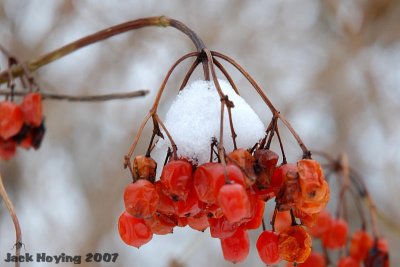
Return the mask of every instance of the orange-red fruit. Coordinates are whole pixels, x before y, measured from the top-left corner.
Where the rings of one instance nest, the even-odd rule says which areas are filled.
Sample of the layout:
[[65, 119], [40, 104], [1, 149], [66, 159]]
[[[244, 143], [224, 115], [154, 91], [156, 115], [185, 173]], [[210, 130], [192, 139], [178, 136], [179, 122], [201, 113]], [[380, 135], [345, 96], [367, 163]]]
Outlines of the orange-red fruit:
[[[219, 191], [226, 181], [224, 171], [224, 166], [220, 163], [206, 163], [199, 166], [196, 170], [193, 177], [195, 189], [197, 193], [200, 200], [208, 204], [216, 204]], [[234, 182], [240, 184], [244, 185], [244, 176], [240, 168], [231, 164], [226, 165], [226, 170], [229, 180]]]
[[133, 163], [133, 168], [132, 166], [133, 172], [133, 180], [135, 181], [139, 179], [145, 179], [154, 182], [155, 180], [157, 164], [154, 159], [151, 158], [144, 155], [139, 155], [134, 158]]
[[250, 203], [246, 191], [242, 185], [238, 184], [226, 184], [221, 187], [218, 197], [218, 202], [224, 214], [228, 221], [232, 223], [239, 222], [244, 219], [250, 215]]
[[367, 267], [389, 267], [389, 260], [388, 245], [385, 239], [377, 239], [379, 240], [375, 241], [374, 245], [368, 252], [366, 257], [364, 261], [364, 266]]
[[233, 151], [228, 155], [227, 160], [228, 162], [233, 164], [239, 166], [241, 169], [245, 174], [245, 178], [246, 186], [248, 187], [252, 185], [253, 185], [256, 180], [256, 175], [254, 171], [254, 167], [255, 159], [247, 150], [240, 148]]
[[3, 138], [5, 140], [19, 133], [23, 125], [23, 114], [20, 107], [14, 103], [12, 102], [7, 101], [5, 102], [0, 102], [0, 138]]
[[322, 235], [322, 243], [324, 247], [331, 249], [336, 249], [341, 247], [345, 245], [347, 240], [348, 229], [348, 225], [345, 221], [341, 219], [336, 219], [338, 220], [333, 220], [330, 225], [326, 232]]
[[188, 192], [189, 187], [192, 182], [192, 171], [193, 169], [192, 164], [185, 160], [180, 159], [171, 161], [165, 165], [162, 171], [160, 180], [164, 187], [174, 200], [179, 200], [186, 199]]
[[160, 235], [164, 235], [169, 234], [173, 232], [173, 228], [177, 225], [177, 222], [172, 218], [168, 216], [157, 212], [151, 217], [143, 220], [146, 224], [154, 234]]
[[190, 183], [188, 190], [188, 194], [186, 198], [186, 199], [179, 200], [177, 201], [173, 201], [173, 206], [175, 210], [175, 214], [180, 217], [184, 217], [193, 216], [199, 213], [201, 210], [199, 206], [199, 200], [193, 185], [193, 183]]
[[25, 96], [21, 104], [20, 105], [23, 115], [23, 119], [25, 123], [31, 126], [37, 127], [41, 124], [43, 115], [42, 112], [42, 108], [41, 95], [38, 93], [30, 93], [26, 95]]
[[293, 208], [293, 212], [295, 217], [300, 219], [302, 225], [307, 227], [311, 227], [315, 225], [318, 214], [316, 213], [312, 213], [314, 214], [307, 213], [301, 210], [296, 207], [297, 208]]
[[333, 220], [331, 215], [329, 211], [327, 210], [322, 210], [317, 216], [314, 226], [308, 228], [308, 232], [314, 237], [320, 238], [329, 228], [332, 221]]
[[230, 237], [231, 236], [236, 232], [239, 226], [239, 224], [235, 223], [230, 223], [223, 215], [223, 217], [216, 219], [218, 218], [209, 218], [210, 232], [211, 237], [216, 238], [221, 238], [221, 239]]
[[162, 183], [160, 181], [156, 181], [154, 185], [155, 185], [156, 191], [159, 197], [159, 200], [157, 206], [157, 211], [158, 211], [164, 214], [169, 215], [174, 214], [175, 212], [174, 202], [172, 200], [169, 196], [165, 194]]
[[275, 231], [279, 233], [291, 226], [292, 221], [290, 213], [290, 211], [281, 211], [283, 212], [277, 211], [274, 224]]
[[159, 197], [156, 190], [154, 185], [150, 182], [146, 180], [141, 179], [133, 183], [129, 184], [125, 189], [124, 196], [124, 200], [126, 211], [133, 216], [139, 218], [148, 218], [152, 216], [155, 212], [157, 208]]
[[[341, 258], [340, 258], [338, 263], [338, 267], [360, 267], [360, 263], [353, 259], [354, 258], [348, 257], [343, 257]], [[378, 267], [378, 265], [376, 266]]]
[[[325, 258], [322, 254], [315, 252], [311, 252], [310, 256], [307, 259], [304, 263], [301, 263], [296, 266], [303, 267], [326, 267], [326, 262]], [[287, 263], [286, 267], [292, 267], [294, 266], [293, 263]]]
[[304, 229], [303, 227], [298, 225], [299, 226], [292, 226], [286, 229], [279, 234], [279, 257], [287, 261], [292, 262], [303, 263], [307, 259], [311, 252], [311, 247], [312, 243], [311, 238]]
[[200, 212], [194, 216], [190, 217], [187, 218], [187, 224], [193, 229], [204, 232], [209, 226], [209, 223], [208, 218], [206, 213]]
[[372, 247], [373, 245], [373, 241], [369, 234], [363, 230], [359, 230], [359, 231], [354, 232], [351, 239], [350, 252], [350, 256], [354, 259], [358, 261], [362, 261], [367, 256], [368, 252]]
[[257, 199], [255, 202], [254, 212], [252, 216], [249, 221], [245, 222], [243, 226], [244, 226], [245, 229], [257, 229], [261, 226], [264, 215], [265, 206], [265, 202]]
[[126, 212], [123, 212], [119, 218], [118, 225], [118, 229], [122, 240], [127, 244], [138, 248], [148, 242], [152, 239], [153, 234], [150, 229], [145, 223], [143, 219], [139, 219], [134, 217]]
[[265, 264], [269, 265], [273, 265], [277, 264], [280, 260], [279, 251], [278, 253], [279, 240], [279, 236], [276, 232], [268, 231], [263, 231], [259, 237], [256, 244], [256, 247], [260, 258]]
[[260, 149], [256, 150], [254, 156], [256, 160], [255, 169], [257, 176], [257, 183], [262, 187], [268, 188], [272, 186], [274, 193], [278, 192], [280, 188], [275, 187], [279, 187], [283, 184], [276, 180], [272, 183], [272, 175], [276, 167], [279, 157], [276, 153], [270, 150], [266, 149]]
[[234, 263], [236, 263], [244, 261], [247, 257], [249, 253], [250, 247], [249, 239], [247, 231], [244, 230], [240, 228], [235, 232], [235, 234], [230, 237], [222, 239], [221, 240], [221, 245], [223, 253], [225, 260], [230, 261]]
[[1, 137], [0, 139], [0, 159], [7, 160], [11, 159], [15, 154], [16, 152], [16, 144], [13, 140], [9, 139], [7, 140], [3, 140]]
[[290, 210], [291, 208], [295, 207], [297, 203], [301, 203], [302, 199], [301, 200], [301, 195], [300, 188], [298, 180], [298, 169], [296, 164], [292, 164], [288, 163], [281, 166], [275, 169], [272, 179], [278, 181], [277, 183], [283, 183], [280, 191], [278, 195], [276, 200], [280, 211]]

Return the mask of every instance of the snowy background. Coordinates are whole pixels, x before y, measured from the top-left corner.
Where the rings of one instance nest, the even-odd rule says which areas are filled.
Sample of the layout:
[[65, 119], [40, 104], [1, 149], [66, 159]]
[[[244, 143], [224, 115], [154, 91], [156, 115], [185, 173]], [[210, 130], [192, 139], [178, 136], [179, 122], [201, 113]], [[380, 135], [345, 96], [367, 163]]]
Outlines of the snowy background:
[[[123, 1], [0, 0], [0, 43], [23, 60], [30, 60], [76, 39], [121, 22], [147, 16], [165, 15], [182, 21], [199, 34], [210, 49], [224, 53], [235, 59], [254, 77], [278, 108], [288, 118], [309, 148], [325, 151], [335, 156], [342, 152], [348, 153], [352, 166], [361, 172], [386, 221], [380, 225], [392, 248], [392, 266], [400, 266], [399, 228], [400, 213], [396, 196], [400, 187], [398, 176], [400, 172], [400, 36], [399, 26], [400, 0], [370, 0], [358, 1], [336, 0], [281, 0], [253, 1], [228, 0], [180, 1], [131, 0]], [[233, 266], [223, 260], [218, 241], [210, 238], [208, 234], [186, 229], [176, 230], [173, 235], [157, 236], [138, 251], [123, 244], [117, 233], [116, 221], [123, 208], [122, 193], [129, 180], [129, 173], [122, 168], [123, 158], [141, 121], [150, 107], [156, 92], [171, 64], [183, 54], [195, 50], [186, 36], [172, 28], [147, 28], [119, 36], [81, 50], [65, 58], [40, 69], [35, 76], [44, 91], [73, 94], [94, 94], [149, 89], [151, 94], [141, 98], [92, 104], [45, 101], [47, 132], [40, 151], [19, 151], [17, 157], [6, 163], [0, 163], [1, 174], [20, 219], [26, 251], [33, 253], [84, 255], [90, 252], [120, 253], [117, 263], [84, 263], [80, 266], [179, 266], [170, 262], [177, 261], [184, 266]], [[271, 117], [261, 100], [250, 90], [250, 86], [238, 72], [228, 68], [246, 100], [256, 111], [265, 124]], [[0, 263], [14, 243], [14, 230], [5, 206], [0, 206]], [[190, 63], [184, 63], [173, 76], [160, 108], [160, 116], [164, 118]], [[289, 160], [294, 161], [301, 155], [296, 143], [288, 134], [283, 134]], [[263, 266], [253, 247], [248, 261], [234, 266]], [[149, 139], [145, 138], [136, 151], [145, 151]], [[253, 245], [259, 231], [252, 231]], [[148, 127], [143, 135], [149, 137], [152, 129]], [[29, 266], [53, 266], [53, 264], [29, 264]], [[199, 71], [193, 78], [201, 78]], [[0, 67], [5, 68], [3, 58]]]

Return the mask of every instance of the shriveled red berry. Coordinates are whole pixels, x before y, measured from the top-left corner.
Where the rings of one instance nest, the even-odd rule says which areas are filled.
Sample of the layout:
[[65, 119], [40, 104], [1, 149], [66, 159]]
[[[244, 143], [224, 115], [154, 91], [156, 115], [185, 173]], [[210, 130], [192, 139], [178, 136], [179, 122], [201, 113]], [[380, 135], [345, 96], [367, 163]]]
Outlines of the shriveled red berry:
[[[194, 186], [200, 200], [208, 204], [216, 204], [219, 191], [226, 182], [224, 167], [221, 163], [206, 163], [199, 166], [196, 170], [194, 174]], [[226, 174], [228, 175], [228, 179], [233, 182], [244, 185], [244, 176], [240, 168], [229, 163], [226, 167]]]
[[351, 239], [350, 252], [350, 256], [354, 259], [358, 261], [361, 261], [367, 257], [368, 251], [372, 248], [373, 244], [373, 240], [372, 239], [368, 233], [362, 230], [361, 230], [354, 232]]
[[249, 151], [248, 151], [244, 149], [240, 148], [235, 150], [228, 154], [227, 159], [228, 162], [233, 164], [239, 166], [242, 171], [243, 171], [245, 175], [245, 179], [246, 187], [248, 187], [254, 184], [256, 180], [256, 175], [254, 170], [255, 158], [251, 155]]
[[158, 211], [164, 214], [169, 215], [175, 214], [175, 209], [174, 204], [172, 200], [169, 196], [165, 194], [165, 191], [161, 182], [160, 181], [156, 181], [154, 185], [157, 193], [159, 197], [159, 200], [157, 206], [157, 211]]
[[241, 228], [239, 228], [232, 236], [227, 238], [221, 239], [221, 245], [223, 253], [225, 260], [235, 263], [241, 262], [245, 260], [247, 257], [249, 253], [250, 247], [249, 239], [247, 231], [246, 231]]
[[329, 211], [327, 210], [323, 210], [317, 215], [316, 219], [315, 224], [311, 227], [308, 228], [308, 232], [314, 237], [320, 238], [329, 228], [332, 221], [333, 220], [331, 215]]
[[303, 263], [307, 259], [311, 252], [311, 245], [312, 243], [311, 238], [304, 229], [303, 227], [298, 225], [299, 226], [292, 226], [287, 228], [279, 234], [279, 256], [283, 259], [287, 261], [292, 262]]
[[0, 159], [4, 160], [8, 160], [12, 158], [15, 155], [16, 151], [16, 142], [11, 139], [3, 140], [0, 136]]
[[298, 172], [297, 165], [288, 163], [280, 166], [274, 170], [272, 179], [278, 181], [278, 183], [283, 183], [281, 187], [280, 191], [276, 198], [277, 206], [280, 211], [289, 210], [294, 207], [299, 203], [301, 203], [301, 195], [300, 188], [298, 180]]
[[127, 244], [138, 248], [151, 240], [153, 236], [153, 234], [150, 229], [145, 223], [143, 219], [139, 219], [134, 217], [127, 212], [123, 212], [119, 218], [118, 225], [118, 229], [122, 240]]
[[255, 203], [254, 211], [253, 216], [248, 220], [250, 221], [245, 222], [243, 226], [246, 229], [257, 229], [261, 226], [265, 208], [265, 202], [257, 199]]
[[0, 102], [0, 138], [2, 138], [6, 140], [15, 135], [18, 134], [21, 129], [23, 125], [23, 115], [20, 107], [16, 104], [12, 102], [6, 101], [4, 102]]
[[179, 200], [177, 201], [173, 201], [173, 205], [175, 212], [176, 215], [180, 217], [186, 217], [193, 216], [197, 214], [201, 211], [201, 209], [199, 205], [199, 200], [196, 192], [194, 188], [193, 183], [190, 183], [187, 190], [188, 190], [188, 194], [186, 198], [186, 199]]
[[231, 236], [236, 232], [239, 227], [239, 223], [230, 223], [224, 216], [218, 219], [214, 218], [209, 218], [210, 231], [210, 235], [214, 238], [226, 238]]
[[192, 182], [192, 173], [193, 169], [192, 164], [185, 160], [180, 159], [171, 161], [164, 166], [161, 176], [160, 180], [167, 191], [172, 197], [173, 199], [177, 200], [186, 199], [189, 191], [188, 189]]
[[296, 207], [292, 209], [295, 217], [300, 219], [302, 225], [304, 226], [311, 227], [315, 225], [318, 214], [316, 213], [312, 213], [312, 214], [304, 212]]
[[157, 212], [151, 217], [143, 220], [146, 224], [154, 234], [160, 235], [164, 235], [169, 234], [173, 232], [173, 228], [177, 225], [177, 221], [173, 220], [175, 219], [174, 217], [170, 217], [161, 213]]
[[[270, 150], [266, 149], [260, 149], [255, 151], [254, 156], [256, 160], [255, 167], [255, 172], [257, 176], [257, 184], [265, 188], [267, 188], [274, 187], [278, 184], [272, 185], [272, 175], [276, 167], [279, 157], [276, 153]], [[275, 187], [273, 191], [278, 191], [280, 190], [275, 190]]]
[[218, 198], [218, 202], [224, 214], [228, 221], [232, 223], [239, 222], [244, 219], [250, 215], [250, 203], [246, 191], [242, 185], [233, 183], [235, 184], [226, 184], [222, 186], [219, 192]]
[[338, 220], [333, 220], [329, 226], [329, 227], [322, 236], [322, 243], [324, 247], [331, 249], [336, 249], [341, 247], [345, 245], [347, 240], [348, 229], [348, 225], [345, 221], [341, 219], [336, 219]]
[[[326, 262], [325, 258], [322, 254], [313, 251], [304, 263], [301, 263], [296, 266], [303, 267], [326, 267]], [[294, 267], [294, 264], [292, 263], [287, 263], [286, 267]]]
[[135, 181], [139, 179], [145, 179], [154, 182], [155, 180], [157, 164], [154, 159], [151, 158], [144, 155], [139, 155], [134, 158], [132, 166], [133, 174], [133, 180]]
[[386, 241], [386, 240], [379, 238], [381, 239], [379, 239], [375, 241], [373, 246], [368, 252], [366, 257], [363, 262], [365, 267], [389, 267], [389, 258], [388, 245]]
[[206, 213], [202, 212], [200, 212], [194, 216], [190, 217], [187, 218], [187, 222], [189, 226], [193, 229], [204, 232], [209, 226], [209, 221]]
[[157, 208], [159, 197], [155, 188], [153, 184], [146, 180], [141, 179], [133, 183], [129, 184], [125, 189], [124, 194], [124, 200], [126, 211], [133, 216], [139, 218], [148, 218], [152, 216], [155, 212]]
[[259, 237], [256, 244], [256, 247], [260, 258], [265, 264], [269, 265], [273, 265], [277, 264], [280, 260], [279, 251], [278, 253], [279, 240], [279, 236], [276, 232], [268, 231], [263, 231]]
[[283, 212], [277, 211], [275, 219], [274, 227], [276, 232], [280, 233], [286, 229], [291, 226], [292, 222], [292, 217], [291, 219], [290, 211], [281, 211]]
[[360, 263], [353, 259], [354, 258], [348, 257], [343, 257], [339, 259], [338, 263], [338, 267], [360, 267]]
[[43, 118], [42, 109], [42, 99], [40, 94], [38, 93], [30, 93], [26, 95], [25, 95], [21, 104], [20, 105], [23, 114], [23, 118], [25, 123], [31, 126], [38, 127], [41, 123]]

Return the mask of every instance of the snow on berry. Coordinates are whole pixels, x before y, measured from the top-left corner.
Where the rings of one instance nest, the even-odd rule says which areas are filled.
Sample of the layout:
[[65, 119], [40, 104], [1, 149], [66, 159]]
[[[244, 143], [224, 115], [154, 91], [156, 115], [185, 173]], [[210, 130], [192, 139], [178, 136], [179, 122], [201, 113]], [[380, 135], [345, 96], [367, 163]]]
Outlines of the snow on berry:
[[[185, 87], [178, 95], [166, 115], [165, 124], [169, 132], [171, 133], [178, 148], [178, 155], [181, 157], [189, 158], [201, 164], [209, 161], [210, 153], [210, 145], [213, 138], [219, 139], [220, 120], [215, 118], [220, 118], [221, 105], [220, 98], [213, 82], [201, 80], [193, 82]], [[237, 147], [250, 148], [264, 136], [265, 130], [263, 123], [251, 107], [247, 104], [245, 100], [235, 93], [230, 84], [223, 80], [219, 80], [220, 85], [222, 90], [234, 104], [232, 111], [233, 124], [237, 135]], [[228, 113], [225, 107], [224, 122], [224, 146], [227, 151], [233, 151], [233, 144], [231, 136]], [[157, 148], [164, 151], [170, 144], [169, 140], [159, 140]]]

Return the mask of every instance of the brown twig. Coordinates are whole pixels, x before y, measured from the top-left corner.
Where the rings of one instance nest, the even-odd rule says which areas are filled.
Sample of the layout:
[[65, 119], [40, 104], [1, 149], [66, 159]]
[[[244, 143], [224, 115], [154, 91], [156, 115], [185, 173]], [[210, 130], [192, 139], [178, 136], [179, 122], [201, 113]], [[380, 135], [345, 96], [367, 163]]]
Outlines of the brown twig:
[[[15, 246], [16, 250], [15, 254], [17, 258], [20, 254], [21, 247], [23, 243], [22, 242], [22, 234], [18, 218], [15, 212], [15, 210], [13, 204], [8, 195], [3, 183], [3, 179], [0, 173], [0, 194], [8, 210], [13, 222], [15, 228], [16, 240]], [[20, 266], [18, 260], [15, 264], [16, 267]]]
[[[77, 40], [59, 48], [40, 57], [35, 60], [30, 61], [26, 63], [27, 70], [31, 72], [36, 70], [71, 53], [75, 52], [79, 49], [122, 33], [141, 28], [153, 26], [162, 27], [172, 27], [177, 29], [188, 36], [196, 47], [197, 51], [200, 52], [206, 47], [197, 34], [182, 23], [176, 20], [163, 16], [158, 16], [156, 17], [148, 17], [122, 23], [100, 31]], [[23, 66], [21, 64], [14, 66], [9, 70], [4, 71], [0, 73], [0, 84], [8, 81], [10, 72], [14, 78], [21, 76], [24, 72]]]
[[[63, 101], [61, 100], [72, 102], [99, 102], [104, 101], [115, 100], [128, 99], [147, 95], [150, 92], [147, 90], [139, 90], [123, 93], [102, 94], [98, 95], [73, 95], [61, 94], [51, 93], [40, 91], [40, 93], [43, 99], [52, 100], [58, 100]], [[29, 93], [28, 91], [14, 91], [14, 96], [23, 96]], [[10, 94], [9, 90], [0, 90], [0, 95], [6, 95]]]

